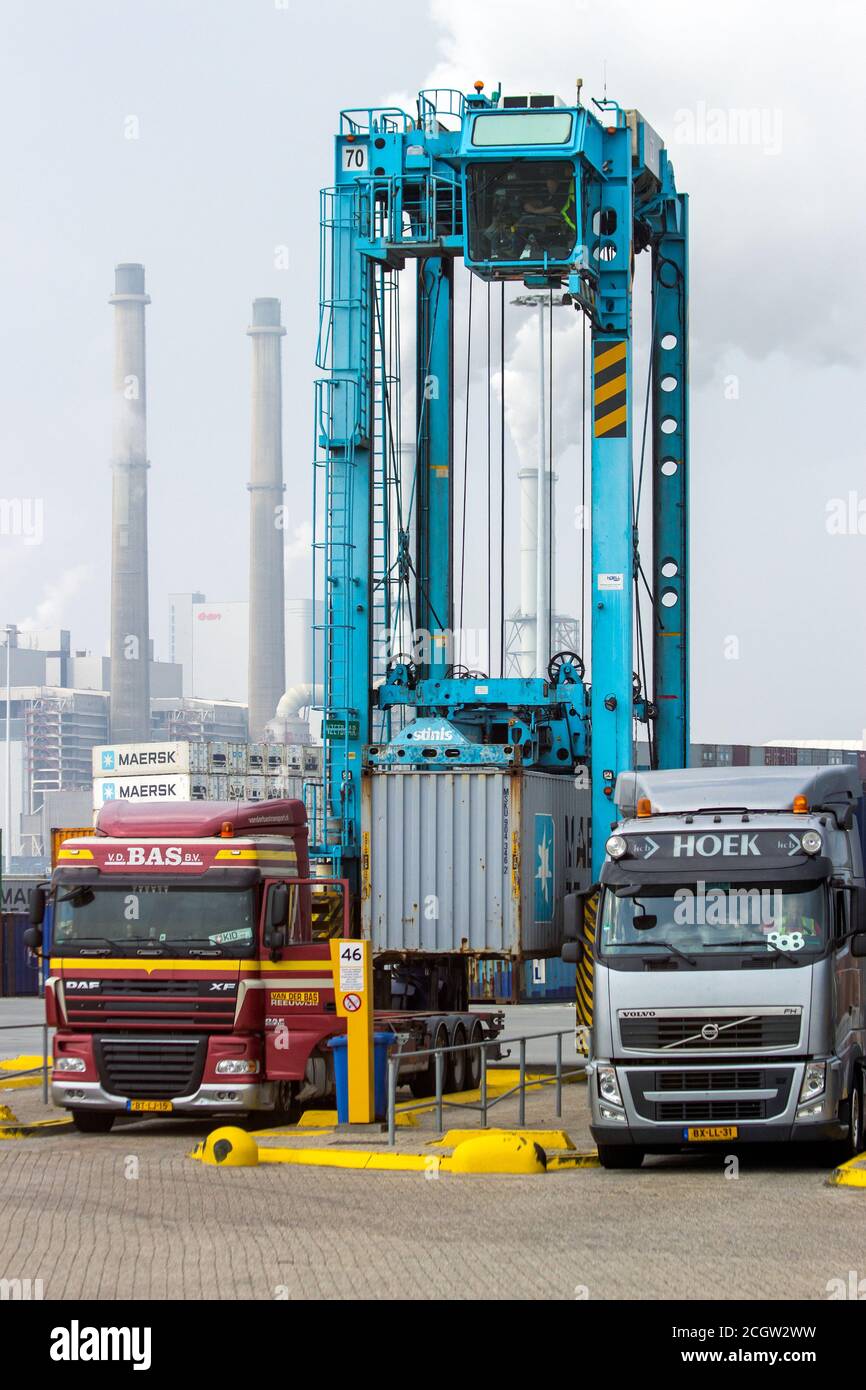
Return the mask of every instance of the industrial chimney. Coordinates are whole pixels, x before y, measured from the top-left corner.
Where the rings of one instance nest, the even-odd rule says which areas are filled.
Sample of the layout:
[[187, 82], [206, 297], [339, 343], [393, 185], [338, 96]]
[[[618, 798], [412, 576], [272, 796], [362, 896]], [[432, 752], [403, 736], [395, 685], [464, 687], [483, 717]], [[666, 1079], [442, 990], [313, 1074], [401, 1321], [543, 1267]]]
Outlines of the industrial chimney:
[[279, 515], [283, 495], [282, 442], [281, 337], [286, 333], [280, 322], [280, 300], [273, 298], [254, 299], [252, 324], [247, 331], [253, 340], [252, 402], [252, 438], [250, 496], [249, 671], [248, 688], [250, 740], [264, 739], [266, 726], [273, 718], [286, 686], [285, 661], [284, 534]]
[[145, 271], [141, 264], [117, 264], [115, 271], [115, 291], [109, 301], [115, 308], [114, 407], [112, 470], [111, 682], [110, 729], [113, 742], [138, 742], [150, 740], [149, 660], [150, 656], [148, 597], [146, 394], [145, 309], [151, 298], [145, 293]]

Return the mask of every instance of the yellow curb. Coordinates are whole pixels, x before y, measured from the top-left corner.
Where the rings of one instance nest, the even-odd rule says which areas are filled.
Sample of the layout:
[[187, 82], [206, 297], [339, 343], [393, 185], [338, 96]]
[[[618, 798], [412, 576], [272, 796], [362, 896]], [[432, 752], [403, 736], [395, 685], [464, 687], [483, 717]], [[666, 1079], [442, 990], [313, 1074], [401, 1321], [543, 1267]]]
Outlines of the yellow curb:
[[0, 1080], [0, 1091], [22, 1089], [37, 1087], [41, 1085], [41, 1076], [36, 1077], [24, 1077], [5, 1080]]
[[597, 1168], [601, 1166], [597, 1152], [587, 1153], [576, 1153], [553, 1154], [548, 1156], [547, 1172], [576, 1168]]
[[866, 1188], [866, 1155], [860, 1155], [840, 1165], [832, 1171], [827, 1180], [827, 1184], [851, 1188]]
[[11, 1122], [15, 1123], [18, 1120], [16, 1116], [9, 1106], [0, 1105], [0, 1122]]
[[547, 1156], [541, 1145], [536, 1142], [527, 1140], [520, 1132], [501, 1132], [495, 1133], [482, 1132], [458, 1145], [451, 1158], [451, 1171], [465, 1174], [504, 1174], [537, 1175], [547, 1171]]
[[[597, 1153], [577, 1153], [565, 1131], [450, 1131], [446, 1137], [456, 1150], [450, 1155], [401, 1153], [381, 1150], [286, 1147], [272, 1147], [256, 1142], [259, 1137], [233, 1127], [215, 1130], [187, 1156], [213, 1166], [255, 1166], [268, 1163], [372, 1171], [420, 1172], [429, 1175], [456, 1173], [471, 1175], [530, 1174], [599, 1166]], [[537, 1136], [545, 1136], [560, 1149], [548, 1156]], [[440, 1147], [444, 1140], [427, 1147]]]
[[[0, 1071], [13, 1071], [33, 1069], [42, 1069], [43, 1059], [41, 1054], [35, 1055], [27, 1054], [14, 1058], [0, 1060]], [[52, 1058], [48, 1057], [48, 1064], [52, 1065]]]
[[539, 1143], [546, 1150], [566, 1150], [573, 1151], [575, 1147], [568, 1134], [562, 1130], [522, 1129], [499, 1128], [492, 1127], [485, 1129], [449, 1129], [442, 1138], [433, 1142], [433, 1147], [454, 1148], [466, 1141], [476, 1139], [481, 1135], [499, 1136], [507, 1134], [521, 1137], [530, 1143]]
[[71, 1118], [61, 1118], [22, 1123], [17, 1123], [13, 1126], [0, 1125], [0, 1141], [29, 1138], [54, 1130], [72, 1127], [73, 1122]]

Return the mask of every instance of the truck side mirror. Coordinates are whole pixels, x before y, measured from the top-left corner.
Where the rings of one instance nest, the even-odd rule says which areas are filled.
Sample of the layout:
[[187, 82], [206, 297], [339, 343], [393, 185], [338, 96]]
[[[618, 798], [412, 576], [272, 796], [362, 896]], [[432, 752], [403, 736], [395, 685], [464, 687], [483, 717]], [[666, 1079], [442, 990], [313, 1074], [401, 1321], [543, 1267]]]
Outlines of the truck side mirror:
[[578, 939], [577, 941], [566, 941], [561, 948], [561, 958], [564, 963], [578, 965], [583, 957], [584, 943]]
[[567, 893], [563, 900], [563, 934], [566, 941], [574, 941], [582, 938], [583, 930], [584, 897], [578, 893]]
[[30, 890], [29, 897], [29, 921], [33, 927], [41, 927], [44, 920], [47, 896], [44, 887], [39, 886]]
[[31, 925], [26, 928], [22, 934], [22, 939], [25, 945], [30, 949], [36, 951], [42, 946], [43, 934], [41, 926]]
[[273, 949], [278, 949], [286, 944], [288, 937], [288, 926], [287, 922], [289, 906], [289, 890], [287, 885], [282, 883], [272, 885], [269, 892], [265, 935], [265, 942]]
[[854, 934], [851, 939], [851, 953], [853, 957], [866, 957], [866, 932], [861, 931]]

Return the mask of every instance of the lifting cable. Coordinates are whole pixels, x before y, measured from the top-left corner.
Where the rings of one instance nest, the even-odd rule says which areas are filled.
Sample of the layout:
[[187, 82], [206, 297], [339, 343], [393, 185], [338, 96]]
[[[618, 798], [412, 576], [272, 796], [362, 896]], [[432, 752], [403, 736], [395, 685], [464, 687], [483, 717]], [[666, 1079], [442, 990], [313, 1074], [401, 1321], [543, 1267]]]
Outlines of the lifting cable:
[[461, 537], [461, 558], [458, 639], [458, 662], [462, 664], [463, 650], [464, 586], [465, 579], [466, 529], [468, 506], [468, 457], [470, 406], [470, 382], [472, 338], [473, 284], [474, 276], [470, 271], [469, 283], [466, 366], [465, 391], [465, 413]]
[[500, 678], [504, 677], [505, 671], [505, 280], [500, 282], [501, 291], [500, 296], [500, 577]]
[[587, 362], [586, 344], [587, 336], [586, 329], [587, 319], [585, 311], [582, 315], [582, 359], [581, 382], [581, 559], [580, 582], [580, 648], [585, 658], [587, 650], [586, 615], [586, 535], [587, 531], [586, 504], [586, 394]]
[[554, 649], [553, 635], [554, 625], [553, 602], [553, 568], [555, 524], [553, 508], [554, 499], [553, 480], [553, 365], [553, 292], [550, 288], [548, 309], [549, 327], [548, 393], [548, 521], [548, 624], [547, 647], [548, 657], [552, 656]]
[[487, 455], [486, 462], [487, 525], [487, 669], [492, 671], [492, 483], [491, 392], [491, 284], [488, 280], [486, 288], [486, 354], [487, 376], [486, 400]]
[[[386, 359], [384, 331], [378, 295], [374, 295], [373, 299], [380, 343], [382, 348], [383, 473], [383, 501], [387, 502], [388, 484], [392, 481], [397, 518], [398, 535], [404, 531], [398, 446], [398, 440], [395, 440], [394, 413], [390, 396], [390, 388], [393, 381], [393, 352], [399, 350], [399, 318], [392, 302], [390, 309], [390, 319], [388, 339], [388, 355]], [[390, 609], [390, 589], [393, 583], [391, 576], [397, 569], [397, 598], [393, 614], [389, 616], [389, 631], [396, 638], [402, 601], [403, 578], [400, 573], [400, 558], [398, 549], [398, 555], [382, 576], [374, 583], [374, 588], [383, 587], [386, 601]], [[413, 625], [411, 587], [406, 576], [406, 604], [411, 632]], [[399, 430], [399, 411], [397, 411], [397, 427]], [[409, 568], [415, 573], [409, 557]], [[389, 471], [389, 459], [392, 467]]]

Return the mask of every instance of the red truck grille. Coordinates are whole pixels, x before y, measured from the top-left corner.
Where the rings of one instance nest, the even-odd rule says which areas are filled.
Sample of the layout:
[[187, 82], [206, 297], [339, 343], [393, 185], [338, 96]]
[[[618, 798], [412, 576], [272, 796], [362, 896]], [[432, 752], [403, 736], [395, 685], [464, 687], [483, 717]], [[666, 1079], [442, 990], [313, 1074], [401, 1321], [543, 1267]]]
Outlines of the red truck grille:
[[155, 980], [101, 980], [98, 989], [75, 993], [68, 987], [65, 992], [66, 1013], [70, 1024], [97, 1026], [128, 1026], [132, 1020], [144, 1023], [150, 1020], [163, 1024], [220, 1029], [230, 1029], [235, 1021], [236, 987], [233, 982], [228, 989], [214, 990], [214, 982], [222, 986], [224, 982]]
[[132, 1099], [169, 1099], [192, 1094], [200, 1085], [208, 1040], [203, 1037], [167, 1037], [155, 1038], [114, 1035], [97, 1036], [94, 1040], [94, 1049], [101, 1085], [113, 1094]]

